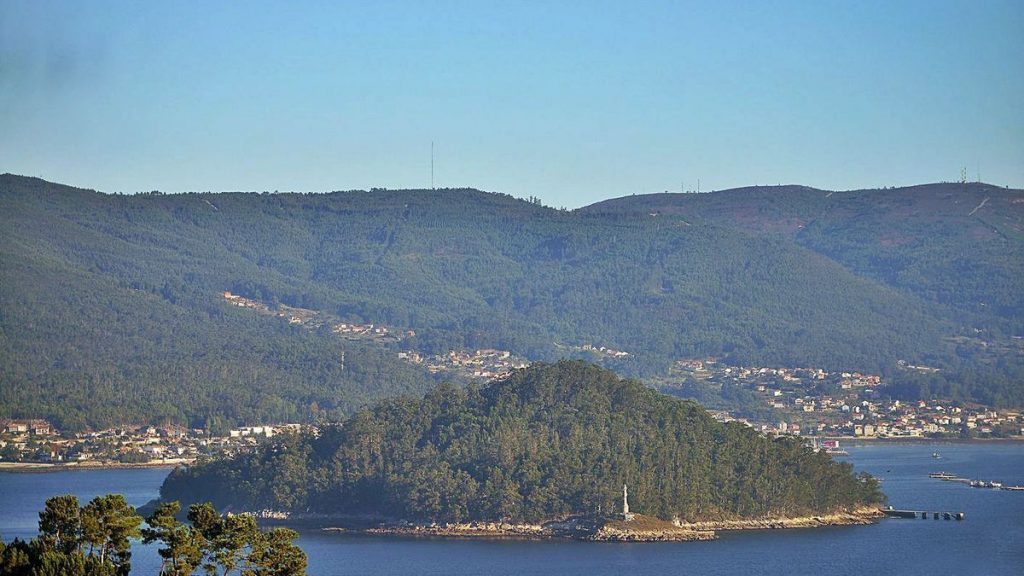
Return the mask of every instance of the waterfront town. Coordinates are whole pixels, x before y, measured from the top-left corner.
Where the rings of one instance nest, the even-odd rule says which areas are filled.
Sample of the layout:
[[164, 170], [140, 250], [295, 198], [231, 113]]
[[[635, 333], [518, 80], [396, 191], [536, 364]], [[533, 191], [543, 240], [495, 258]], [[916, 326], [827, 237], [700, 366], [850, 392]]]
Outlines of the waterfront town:
[[[903, 402], [882, 397], [878, 390], [883, 381], [879, 376], [854, 372], [830, 372], [815, 368], [736, 367], [723, 364], [711, 359], [677, 361], [673, 371], [677, 378], [697, 379], [710, 386], [737, 385], [752, 391], [774, 416], [773, 420], [742, 418], [728, 411], [710, 411], [720, 421], [739, 421], [767, 435], [790, 435], [816, 439], [872, 440], [877, 439], [965, 439], [1024, 438], [1024, 418], [1020, 412], [973, 405], [939, 401]], [[0, 420], [0, 463], [78, 466], [184, 465], [201, 458], [229, 455], [250, 449], [263, 439], [314, 427], [296, 423], [237, 427], [217, 436], [210, 431], [173, 426], [129, 426], [72, 434], [59, 432], [49, 422], [40, 419]], [[424, 357], [414, 352], [399, 352], [403, 360], [426, 365], [432, 372], [456, 372], [478, 378], [495, 378], [526, 364], [506, 351], [480, 350], [473, 352], [452, 352], [444, 356]], [[824, 395], [820, 390], [835, 390]]]
[[[757, 404], [759, 417], [744, 416], [742, 410], [709, 410], [719, 421], [739, 421], [767, 435], [794, 435], [814, 439], [976, 439], [1009, 438], [1024, 439], [1024, 417], [1017, 411], [939, 400], [908, 402], [886, 397], [879, 390], [884, 384], [882, 376], [857, 372], [832, 372], [819, 368], [744, 367], [728, 365], [713, 358], [677, 360], [666, 379], [651, 384], [659, 390], [674, 395], [688, 385], [721, 390], [726, 387], [742, 390]], [[220, 432], [176, 426], [127, 426], [70, 434], [57, 430], [43, 419], [0, 420], [0, 464], [50, 466], [134, 466], [187, 464], [201, 458], [229, 455], [248, 450], [262, 440], [281, 434], [314, 427], [297, 423], [246, 426]], [[452, 350], [445, 354], [425, 355], [411, 349], [395, 353], [400, 360], [425, 367], [431, 373], [476, 381], [500, 378], [530, 362], [503, 349]], [[261, 302], [226, 292], [222, 295], [228, 303], [310, 328], [328, 327], [339, 338], [389, 344], [415, 336], [415, 332], [372, 323], [346, 322], [324, 312], [278, 305], [275, 311]], [[629, 352], [588, 344], [567, 348], [572, 352], [587, 352], [599, 360], [629, 357]], [[901, 369], [923, 372], [936, 370], [931, 367], [901, 364]]]
[[16, 420], [0, 420], [0, 464], [75, 467], [103, 467], [189, 464], [201, 458], [227, 456], [251, 449], [259, 442], [280, 434], [300, 431], [309, 426], [296, 424], [245, 426], [232, 429], [222, 436], [215, 436], [202, 429], [190, 429], [173, 425], [157, 426], [128, 426], [77, 433], [62, 433], [40, 418]]
[[[826, 438], [1020, 438], [1024, 437], [1024, 419], [1019, 411], [996, 409], [986, 406], [938, 400], [906, 402], [884, 396], [879, 390], [884, 383], [881, 376], [856, 372], [831, 372], [818, 368], [784, 368], [731, 366], [708, 358], [676, 361], [672, 371], [675, 383], [696, 381], [707, 387], [732, 386], [752, 392], [759, 403], [775, 416], [771, 420], [743, 418], [727, 411], [712, 411], [719, 420], [739, 420], [767, 434], [782, 434]], [[927, 371], [935, 368], [902, 364], [901, 369]], [[664, 391], [670, 392], [673, 384], [659, 386]]]

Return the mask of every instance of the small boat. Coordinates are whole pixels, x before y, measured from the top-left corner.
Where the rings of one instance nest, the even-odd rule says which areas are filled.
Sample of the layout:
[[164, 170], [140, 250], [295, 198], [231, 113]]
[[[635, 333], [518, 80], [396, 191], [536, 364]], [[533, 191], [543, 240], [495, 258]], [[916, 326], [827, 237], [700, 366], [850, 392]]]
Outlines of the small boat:
[[932, 454], [932, 458], [937, 459], [941, 458], [940, 454], [937, 452], [933, 452]]
[[947, 472], [934, 472], [927, 475], [931, 478], [934, 478], [946, 480], [958, 478], [954, 474]]
[[1016, 485], [1012, 486], [1007, 486], [1002, 488], [1003, 490], [1018, 491], [1024, 491], [1024, 486], [1019, 485]]

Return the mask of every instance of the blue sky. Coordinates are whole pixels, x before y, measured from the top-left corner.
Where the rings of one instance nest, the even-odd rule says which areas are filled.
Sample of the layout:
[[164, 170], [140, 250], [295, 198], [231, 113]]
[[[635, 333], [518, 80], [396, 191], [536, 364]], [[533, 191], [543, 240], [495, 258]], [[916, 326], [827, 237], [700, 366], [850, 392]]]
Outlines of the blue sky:
[[109, 192], [264, 190], [324, 191], [376, 187], [429, 187], [431, 141], [435, 142], [435, 185], [469, 187], [542, 198], [547, 205], [573, 207], [612, 197], [697, 187], [707, 190], [757, 184], [800, 183], [834, 190], [958, 180], [961, 167], [991, 183], [1024, 188], [1024, 1], [830, 2], [482, 2], [53, 2], [0, 0], [0, 169]]

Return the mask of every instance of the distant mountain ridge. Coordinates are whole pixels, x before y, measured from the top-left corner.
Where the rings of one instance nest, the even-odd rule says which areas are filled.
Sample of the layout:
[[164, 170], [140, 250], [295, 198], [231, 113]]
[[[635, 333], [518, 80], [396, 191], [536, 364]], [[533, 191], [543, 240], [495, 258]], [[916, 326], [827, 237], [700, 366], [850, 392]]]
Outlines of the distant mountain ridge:
[[[801, 186], [747, 187], [703, 195], [683, 194], [657, 194], [619, 198], [593, 204], [580, 210], [589, 213], [612, 214], [640, 213], [690, 217], [738, 231], [777, 233], [828, 257], [859, 274], [867, 275], [922, 297], [967, 311], [989, 313], [985, 306], [996, 306], [995, 315], [1011, 319], [1014, 333], [1021, 334], [1024, 315], [1024, 296], [1017, 286], [1024, 278], [1024, 191], [997, 187], [989, 184], [964, 182], [929, 184], [900, 188], [833, 192]], [[941, 287], [941, 274], [973, 278], [962, 294]]]
[[662, 194], [615, 199], [574, 211], [557, 210], [502, 194], [468, 190], [379, 190], [312, 194], [216, 193], [111, 195], [5, 174], [0, 180], [0, 416], [45, 416], [69, 427], [100, 426], [128, 418], [202, 423], [338, 417], [383, 395], [424, 392], [436, 378], [394, 359], [398, 349], [350, 345], [228, 306], [220, 296], [225, 290], [265, 302], [327, 311], [338, 317], [416, 330], [401, 346], [434, 354], [452, 349], [499, 348], [536, 360], [553, 360], [586, 343], [630, 352], [605, 364], [632, 376], [659, 374], [675, 359], [712, 356], [747, 365], [816, 366], [896, 374], [897, 360], [941, 367], [943, 373], [893, 390], [907, 396], [939, 394], [999, 404], [1024, 405], [1021, 355], [995, 351], [1024, 332], [1022, 225], [1024, 192], [974, 184], [940, 184], [891, 190], [832, 193], [801, 187], [744, 189], [697, 195]]

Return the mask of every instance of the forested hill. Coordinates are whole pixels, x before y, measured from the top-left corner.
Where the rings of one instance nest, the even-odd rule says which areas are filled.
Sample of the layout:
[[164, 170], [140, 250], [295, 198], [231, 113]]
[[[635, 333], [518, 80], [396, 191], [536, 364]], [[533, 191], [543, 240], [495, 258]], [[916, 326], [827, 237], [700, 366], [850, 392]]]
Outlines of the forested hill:
[[[469, 190], [354, 191], [325, 194], [218, 193], [110, 195], [7, 174], [0, 181], [0, 416], [46, 417], [65, 427], [102, 426], [128, 419], [190, 423], [336, 418], [382, 395], [423, 392], [433, 384], [425, 370], [395, 362], [396, 349], [349, 344], [226, 304], [224, 290], [275, 306], [282, 304], [327, 312], [340, 318], [416, 331], [400, 346], [425, 353], [497, 347], [534, 360], [553, 360], [589, 344], [629, 352], [609, 365], [624, 373], [641, 377], [662, 372], [676, 359], [715, 356], [734, 363], [893, 373], [898, 360], [943, 368], [941, 374], [897, 390], [906, 396], [942, 394], [994, 403], [1023, 405], [1021, 357], [1010, 338], [1021, 334], [1020, 192], [992, 189], [984, 206], [979, 192], [956, 204], [965, 216], [930, 215], [944, 195], [964, 193], [941, 185], [920, 188], [940, 198], [903, 190], [832, 194], [814, 190], [738, 191], [656, 199], [709, 206], [693, 216], [626, 207], [635, 200], [565, 212], [505, 195]], [[814, 208], [844, 194], [865, 198], [844, 212]], [[782, 210], [810, 210], [786, 234], [779, 230]], [[754, 206], [764, 225], [727, 216]], [[962, 220], [983, 224], [959, 231]]]
[[978, 315], [1008, 327], [1016, 335], [1024, 334], [1024, 292], [1019, 287], [1024, 277], [1024, 192], [980, 183], [944, 183], [903, 188], [834, 192], [799, 186], [772, 186], [743, 188], [707, 194], [655, 194], [620, 198], [601, 202], [581, 209], [587, 214], [631, 214], [688, 219], [749, 234], [777, 234], [829, 258], [857, 274], [867, 276], [932, 303], [942, 304], [962, 313], [961, 318], [975, 320]]
[[220, 509], [247, 510], [268, 508], [331, 514], [370, 515], [424, 521], [500, 520], [536, 522], [574, 514], [595, 514], [619, 509], [623, 483], [630, 486], [631, 509], [653, 516], [690, 520], [819, 514], [881, 503], [878, 483], [869, 476], [854, 476], [851, 466], [810, 450], [794, 437], [770, 439], [739, 423], [719, 424], [695, 403], [664, 396], [637, 382], [619, 379], [614, 373], [580, 362], [564, 361], [554, 365], [536, 365], [481, 388], [440, 386], [421, 399], [391, 399], [338, 425], [323, 429], [319, 436], [292, 436], [238, 457], [175, 470], [161, 487], [161, 499], [194, 502], [213, 501]]

